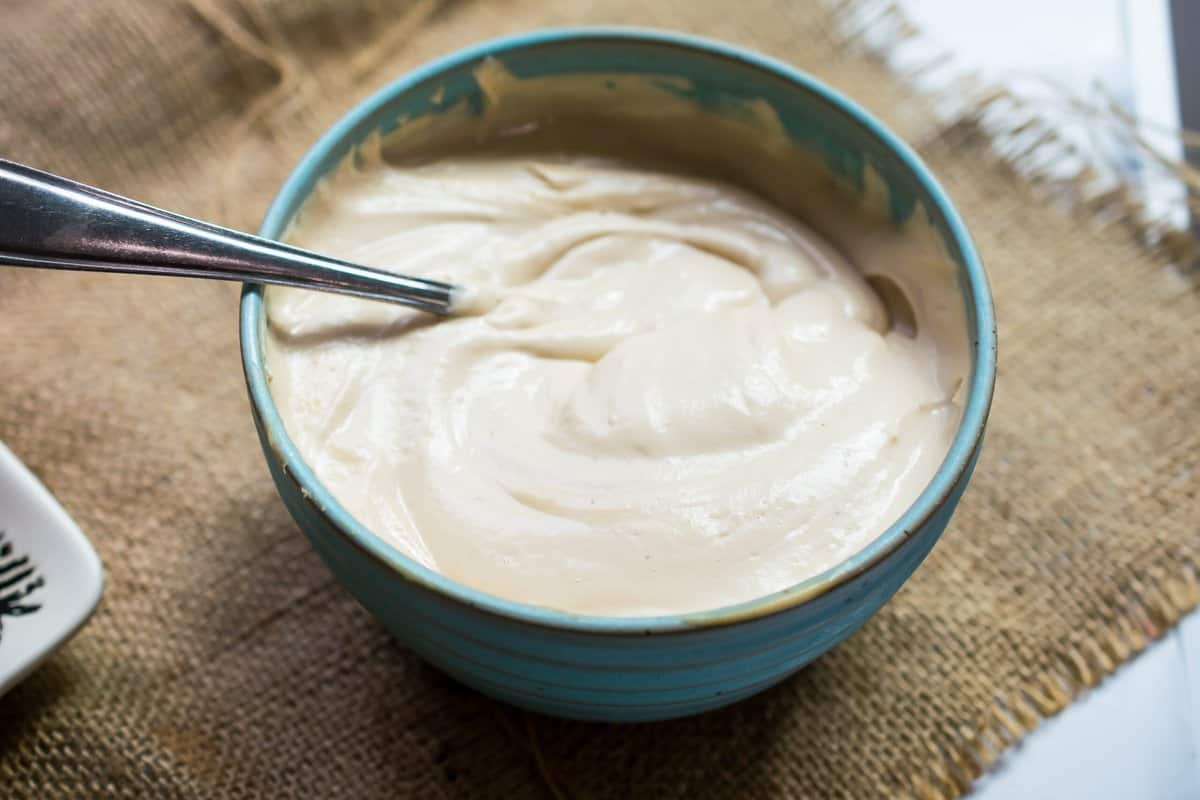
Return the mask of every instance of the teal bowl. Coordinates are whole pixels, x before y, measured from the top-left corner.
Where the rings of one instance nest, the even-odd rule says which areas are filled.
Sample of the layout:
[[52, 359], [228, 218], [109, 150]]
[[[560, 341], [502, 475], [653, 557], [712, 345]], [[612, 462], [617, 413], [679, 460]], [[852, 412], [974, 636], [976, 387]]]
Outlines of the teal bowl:
[[623, 29], [566, 29], [537, 32], [496, 40], [462, 50], [401, 77], [354, 109], [318, 141], [283, 185], [261, 228], [263, 236], [279, 238], [318, 180], [374, 133], [392, 131], [403, 121], [455, 107], [480, 108], [483, 99], [472, 72], [486, 57], [496, 58], [517, 77], [611, 73], [685, 79], [690, 101], [715, 108], [753, 98], [770, 104], [793, 142], [816, 157], [840, 183], [865, 192], [868, 171], [882, 178], [890, 215], [899, 222], [922, 210], [954, 263], [966, 318], [970, 363], [962, 421], [949, 453], [928, 487], [896, 523], [854, 557], [795, 587], [752, 601], [701, 613], [643, 618], [584, 616], [509, 601], [462, 585], [414, 562], [367, 529], [338, 503], [300, 456], [274, 405], [264, 371], [264, 299], [262, 286], [247, 286], [241, 298], [241, 349], [254, 418], [270, 471], [288, 510], [341, 583], [401, 641], [448, 674], [490, 696], [538, 712], [573, 718], [615, 721], [656, 720], [698, 713], [737, 701], [777, 683], [853, 633], [893, 595], [927, 555], [946, 526], [969, 479], [980, 448], [995, 378], [995, 333], [992, 306], [984, 271], [963, 223], [930, 172], [910, 148], [857, 105], [811, 77], [784, 64], [728, 45], [666, 32]]

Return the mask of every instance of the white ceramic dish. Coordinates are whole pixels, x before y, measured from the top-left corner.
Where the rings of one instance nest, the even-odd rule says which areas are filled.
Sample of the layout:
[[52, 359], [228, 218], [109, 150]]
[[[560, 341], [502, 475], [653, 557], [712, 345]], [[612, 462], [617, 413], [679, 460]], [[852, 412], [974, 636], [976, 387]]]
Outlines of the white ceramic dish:
[[0, 443], [0, 695], [4, 694], [75, 633], [84, 624], [98, 604], [103, 584], [102, 565], [90, 542], [45, 487], [34, 476], [7, 447]]

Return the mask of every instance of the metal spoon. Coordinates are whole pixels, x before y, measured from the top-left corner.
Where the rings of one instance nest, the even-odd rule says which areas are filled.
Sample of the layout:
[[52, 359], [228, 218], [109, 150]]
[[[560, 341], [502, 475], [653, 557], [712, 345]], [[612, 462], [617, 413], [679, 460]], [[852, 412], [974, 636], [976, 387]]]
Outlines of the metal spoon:
[[23, 165], [0, 159], [0, 265], [142, 274], [168, 275], [294, 286], [398, 303], [442, 315], [450, 313], [459, 287], [442, 282], [384, 272], [182, 216]]

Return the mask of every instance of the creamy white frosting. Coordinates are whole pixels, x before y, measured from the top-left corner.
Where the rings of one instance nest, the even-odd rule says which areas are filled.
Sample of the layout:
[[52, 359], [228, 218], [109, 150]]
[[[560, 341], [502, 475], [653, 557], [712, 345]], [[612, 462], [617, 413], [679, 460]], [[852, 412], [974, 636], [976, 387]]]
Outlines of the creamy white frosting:
[[[733, 185], [614, 158], [501, 150], [395, 165], [376, 159], [338, 172], [320, 185], [288, 237], [292, 243], [371, 265], [446, 278], [475, 288], [472, 314], [439, 322], [403, 308], [292, 289], [269, 289], [267, 361], [272, 393], [290, 435], [321, 481], [366, 527], [425, 565], [467, 585], [506, 598], [580, 613], [637, 616], [698, 611], [760, 597], [811, 577], [853, 555], [895, 521], [926, 485], [944, 458], [959, 421], [960, 347], [938, 340], [919, 294], [888, 311], [854, 266], [799, 220]], [[895, 238], [864, 230], [853, 256], [880, 264], [900, 254]]]

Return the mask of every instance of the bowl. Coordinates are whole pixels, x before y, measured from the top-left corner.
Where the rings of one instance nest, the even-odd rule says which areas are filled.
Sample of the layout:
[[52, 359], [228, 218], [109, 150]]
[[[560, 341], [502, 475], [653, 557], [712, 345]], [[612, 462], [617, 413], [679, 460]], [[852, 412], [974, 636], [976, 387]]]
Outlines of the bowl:
[[275, 407], [264, 370], [264, 296], [262, 286], [246, 286], [241, 303], [242, 355], [254, 419], [269, 468], [285, 506], [340, 582], [400, 640], [444, 672], [494, 698], [538, 712], [572, 718], [613, 721], [646, 721], [689, 715], [732, 703], [777, 683], [849, 636], [893, 595], [927, 555], [946, 526], [969, 479], [979, 453], [995, 378], [995, 328], [985, 273], [961, 219], [927, 168], [908, 146], [853, 102], [795, 68], [730, 45], [661, 31], [589, 28], [540, 31], [491, 41], [451, 54], [396, 80], [351, 111], [316, 143], [284, 184], [261, 226], [261, 235], [279, 238], [318, 180], [370, 138], [426, 115], [480, 108], [483, 101], [475, 70], [491, 58], [516, 77], [644, 75], [714, 112], [748, 102], [769, 105], [788, 137], [852, 192], [880, 194], [895, 224], [922, 214], [946, 256], [961, 301], [968, 365], [959, 430], [939, 471], [901, 518], [856, 555], [819, 575], [783, 591], [744, 603], [701, 613], [646, 618], [585, 616], [510, 601], [472, 589], [416, 563], [367, 529], [340, 505], [300, 456]]

